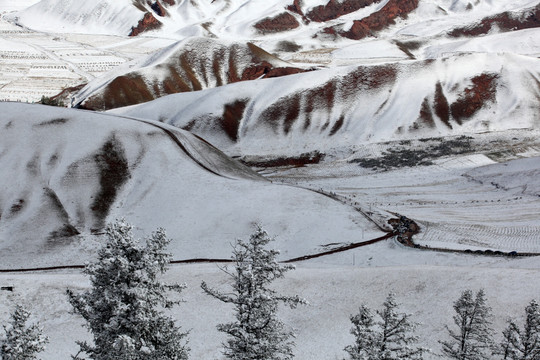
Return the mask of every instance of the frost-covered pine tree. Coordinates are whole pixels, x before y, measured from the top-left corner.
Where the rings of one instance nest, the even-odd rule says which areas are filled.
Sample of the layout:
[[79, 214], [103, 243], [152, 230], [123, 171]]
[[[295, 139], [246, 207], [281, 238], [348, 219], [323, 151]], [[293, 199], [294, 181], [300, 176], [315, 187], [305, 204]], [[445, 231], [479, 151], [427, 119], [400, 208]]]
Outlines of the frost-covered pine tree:
[[458, 331], [454, 331], [447, 327], [451, 340], [449, 341], [441, 341], [443, 355], [448, 358], [462, 360], [491, 360], [494, 347], [493, 339], [493, 330], [491, 327], [491, 308], [487, 305], [484, 291], [482, 289], [477, 292], [476, 297], [473, 296], [473, 292], [469, 290], [464, 291], [453, 306], [456, 314], [453, 318], [455, 324], [458, 328]]
[[349, 355], [351, 360], [385, 360], [412, 359], [410, 360], [422, 359], [424, 353], [428, 350], [415, 345], [419, 339], [412, 334], [417, 325], [410, 321], [410, 315], [398, 312], [399, 305], [396, 301], [394, 293], [390, 293], [387, 297], [383, 305], [383, 309], [376, 312], [379, 318], [376, 322], [371, 312], [366, 306], [362, 305], [358, 314], [351, 317], [351, 321], [354, 325], [351, 332], [355, 337], [355, 344], [351, 346], [347, 346], [345, 350]]
[[540, 308], [537, 300], [532, 300], [525, 309], [526, 316], [524, 326], [522, 331], [514, 321], [509, 320], [507, 328], [503, 332], [503, 341], [500, 347], [500, 353], [504, 359], [517, 360], [540, 360]]
[[84, 273], [90, 276], [91, 288], [79, 295], [67, 290], [69, 300], [75, 312], [83, 317], [93, 337], [93, 343], [79, 342], [80, 352], [72, 358], [77, 359], [80, 353], [84, 353], [92, 360], [156, 360], [160, 359], [183, 360], [188, 358], [188, 349], [185, 344], [186, 333], [183, 333], [172, 318], [165, 315], [163, 310], [178, 304], [181, 300], [170, 300], [168, 296], [172, 293], [180, 293], [185, 286], [177, 284], [167, 285], [160, 281], [159, 276], [166, 272], [172, 256], [163, 251], [170, 241], [167, 237], [163, 229], [159, 229], [147, 238], [144, 247], [138, 240], [134, 240], [131, 225], [122, 220], [118, 220], [106, 228], [108, 243], [99, 250], [97, 261], [86, 266]]
[[293, 348], [294, 344], [290, 339], [295, 335], [290, 331], [285, 329], [285, 325], [277, 318], [278, 303], [284, 303], [292, 308], [307, 302], [297, 296], [283, 296], [270, 289], [269, 285], [275, 280], [284, 277], [284, 273], [294, 268], [292, 265], [282, 266], [276, 260], [279, 251], [265, 249], [266, 245], [273, 240], [258, 224], [256, 230], [250, 237], [249, 241], [237, 240], [233, 252], [233, 258], [235, 265], [235, 272], [224, 270], [232, 279], [232, 293], [223, 293], [217, 290], [209, 288], [204, 281], [201, 285], [202, 289], [208, 294], [224, 302], [234, 304], [236, 321], [217, 325], [218, 330], [227, 334], [228, 339], [224, 346], [224, 354], [227, 359], [240, 360], [284, 360], [293, 358]]
[[354, 315], [351, 315], [350, 319], [353, 325], [353, 327], [350, 332], [355, 338], [355, 343], [344, 348], [349, 355], [351, 360], [363, 360], [374, 359], [376, 356], [377, 341], [378, 343], [377, 335], [374, 329], [375, 322], [370, 309], [366, 305], [361, 305], [358, 314]]
[[39, 352], [43, 351], [48, 340], [48, 338], [44, 336], [39, 324], [27, 325], [27, 322], [31, 314], [21, 305], [17, 305], [11, 315], [11, 321], [8, 327], [4, 326], [5, 334], [5, 338], [0, 340], [0, 359], [7, 360], [27, 360], [36, 359]]

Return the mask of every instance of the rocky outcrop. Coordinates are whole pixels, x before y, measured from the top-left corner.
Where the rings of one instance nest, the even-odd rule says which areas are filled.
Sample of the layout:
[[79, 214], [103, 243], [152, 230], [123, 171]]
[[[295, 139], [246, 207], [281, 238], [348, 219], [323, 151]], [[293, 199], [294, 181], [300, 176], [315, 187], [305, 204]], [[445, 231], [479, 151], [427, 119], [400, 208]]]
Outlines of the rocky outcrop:
[[484, 18], [480, 22], [474, 23], [464, 27], [459, 27], [452, 30], [447, 34], [453, 37], [485, 35], [494, 29], [505, 32], [508, 31], [513, 31], [539, 27], [540, 25], [540, 4], [536, 5], [536, 6], [521, 12], [519, 14], [508, 12], [501, 13], [493, 16]]
[[266, 18], [256, 23], [254, 26], [259, 32], [264, 33], [272, 33], [281, 32], [298, 28], [300, 24], [295, 17], [290, 12], [284, 12], [272, 18]]
[[143, 17], [138, 23], [136, 27], [132, 27], [131, 31], [129, 35], [130, 36], [136, 36], [143, 32], [159, 29], [162, 25], [162, 23], [153, 16], [150, 12], [146, 12]]
[[306, 16], [309, 20], [317, 22], [323, 22], [336, 19], [342, 16], [356, 11], [362, 8], [372, 4], [376, 2], [376, 0], [347, 0], [343, 1], [331, 0], [325, 5], [317, 6], [310, 11]]
[[411, 12], [418, 7], [419, 0], [391, 0], [380, 10], [363, 19], [354, 21], [352, 27], [348, 30], [343, 30], [341, 25], [332, 27], [325, 28], [323, 33], [342, 36], [350, 39], [359, 40], [371, 35], [375, 32], [379, 31], [390, 25], [394, 24], [394, 20], [399, 17], [406, 17]]

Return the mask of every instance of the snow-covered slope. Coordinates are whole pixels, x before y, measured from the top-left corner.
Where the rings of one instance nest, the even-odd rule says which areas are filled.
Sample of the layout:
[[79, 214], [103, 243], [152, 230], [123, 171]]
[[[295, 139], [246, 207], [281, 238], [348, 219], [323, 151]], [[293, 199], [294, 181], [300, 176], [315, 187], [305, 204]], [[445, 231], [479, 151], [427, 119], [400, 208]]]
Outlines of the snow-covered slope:
[[60, 33], [64, 32], [69, 33], [81, 33], [127, 35], [132, 26], [136, 26], [138, 22], [143, 16], [144, 12], [134, 6], [133, 0], [119, 0], [109, 1], [105, 0], [91, 1], [67, 0], [42, 0], [36, 4], [22, 11], [18, 15], [18, 21], [29, 28], [41, 31]]
[[230, 153], [261, 154], [281, 154], [286, 151], [295, 154], [311, 150], [324, 150], [330, 147], [396, 139], [518, 128], [537, 128], [540, 122], [538, 111], [540, 104], [540, 62], [535, 58], [510, 54], [464, 54], [427, 60], [365, 66], [345, 67], [315, 71], [274, 79], [259, 80], [191, 93], [173, 95], [145, 104], [113, 110], [117, 113], [163, 121], [179, 127], [187, 128], [205, 138], [223, 150], [234, 148]]
[[[197, 258], [221, 258], [230, 252], [230, 243], [237, 235], [249, 232], [254, 222], [259, 222], [279, 237], [278, 244], [286, 258], [308, 254], [315, 251], [319, 245], [335, 242], [336, 233], [344, 243], [358, 241], [359, 230], [365, 229], [367, 236], [376, 237], [383, 234], [353, 209], [316, 193], [269, 183], [248, 168], [233, 161], [205, 142], [189, 133], [163, 124], [139, 121], [81, 111], [12, 103], [1, 103], [0, 108], [3, 115], [0, 121], [0, 235], [0, 261], [3, 267], [25, 267], [79, 263], [93, 255], [101, 230], [106, 222], [124, 216], [142, 232], [148, 233], [159, 226], [166, 228], [173, 241], [170, 248], [176, 259]], [[297, 239], [308, 228], [311, 236]]]
[[72, 102], [73, 106], [96, 110], [105, 110], [117, 107], [131, 105], [155, 99], [168, 94], [206, 89], [240, 81], [250, 80], [262, 77], [275, 77], [303, 71], [273, 56], [251, 43], [241, 43], [205, 38], [194, 37], [179, 42], [135, 62], [122, 67], [91, 82], [75, 96]]

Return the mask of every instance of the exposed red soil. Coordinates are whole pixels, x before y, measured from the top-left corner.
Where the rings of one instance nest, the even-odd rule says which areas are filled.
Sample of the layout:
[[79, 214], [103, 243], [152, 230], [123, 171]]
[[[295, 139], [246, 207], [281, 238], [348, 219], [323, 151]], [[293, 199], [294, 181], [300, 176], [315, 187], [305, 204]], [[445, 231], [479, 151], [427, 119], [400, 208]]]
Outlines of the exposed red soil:
[[359, 40], [371, 35], [375, 32], [381, 30], [394, 23], [394, 20], [399, 17], [405, 17], [412, 11], [418, 7], [419, 0], [390, 0], [380, 11], [376, 12], [365, 18], [360, 20], [355, 20], [352, 27], [347, 31], [343, 31], [340, 26], [329, 27], [324, 29], [323, 32], [327, 34], [339, 35], [350, 39]]
[[305, 15], [309, 20], [317, 22], [323, 22], [331, 20], [336, 19], [342, 16], [356, 11], [362, 8], [372, 4], [376, 2], [376, 0], [347, 0], [343, 1], [331, 0], [325, 5], [321, 5], [313, 8], [310, 12]]
[[224, 106], [224, 111], [222, 117], [221, 125], [223, 129], [230, 139], [236, 142], [238, 139], [238, 134], [239, 126], [245, 110], [248, 100], [239, 100], [235, 102]]
[[258, 22], [254, 26], [259, 32], [266, 33], [273, 33], [285, 31], [297, 28], [300, 24], [295, 17], [290, 12], [284, 12], [272, 18], [266, 18]]
[[442, 86], [440, 82], [437, 82], [435, 91], [434, 104], [435, 113], [443, 123], [451, 129], [453, 128], [450, 122], [450, 107], [446, 97], [443, 92]]
[[415, 130], [421, 127], [422, 125], [427, 126], [430, 128], [434, 128], [435, 124], [432, 110], [430, 106], [429, 100], [427, 97], [423, 100], [420, 111], [419, 118], [421, 120], [421, 125], [420, 124], [419, 125], [416, 121], [413, 125], [411, 130]]
[[168, 14], [167, 10], [164, 7], [159, 0], [156, 0], [155, 2], [151, 4], [151, 9], [158, 15], [162, 17], [167, 16]]
[[453, 37], [467, 36], [469, 37], [483, 35], [496, 28], [503, 32], [521, 30], [531, 28], [535, 28], [540, 26], [540, 4], [537, 5], [524, 11], [519, 14], [508, 12], [501, 13], [493, 16], [484, 18], [480, 22], [474, 23], [468, 26], [456, 28], [449, 32], [449, 35]]
[[119, 76], [110, 83], [106, 88], [103, 94], [91, 97], [82, 104], [81, 103], [80, 108], [91, 110], [104, 110], [124, 106], [137, 104], [153, 100], [154, 96], [149, 90], [141, 77]]
[[292, 67], [280, 67], [278, 68], [272, 68], [262, 77], [265, 78], [271, 78], [284, 76], [296, 74], [301, 73], [308, 71], [303, 69]]
[[334, 124], [329, 132], [330, 136], [335, 135], [344, 125], [345, 119], [343, 115], [334, 122], [330, 115], [336, 103], [344, 104], [355, 102], [359, 92], [372, 90], [376, 91], [382, 87], [387, 86], [395, 81], [397, 74], [396, 68], [391, 65], [378, 65], [380, 66], [361, 67], [341, 78], [333, 79], [318, 87], [310, 89], [282, 98], [277, 102], [267, 107], [260, 116], [260, 120], [272, 128], [276, 133], [281, 131], [287, 134], [297, 122], [302, 121], [301, 127], [306, 130], [312, 125], [310, 120], [312, 113], [323, 114], [328, 114], [328, 121], [319, 127], [321, 132], [325, 132], [333, 121]]
[[461, 125], [464, 120], [469, 118], [472, 116], [489, 102], [495, 101], [496, 89], [498, 75], [484, 73], [471, 79], [472, 85], [466, 88], [457, 101], [451, 104], [450, 109], [451, 115], [457, 123]]
[[159, 29], [162, 25], [162, 23], [153, 16], [150, 12], [146, 12], [143, 17], [138, 23], [136, 27], [132, 27], [131, 31], [129, 35], [130, 36], [136, 36], [144, 32]]
[[295, 13], [301, 16], [304, 22], [308, 23], [310, 21], [309, 20], [303, 12], [301, 8], [302, 6], [302, 1], [300, 0], [294, 0], [292, 4], [286, 7], [287, 10], [293, 13]]

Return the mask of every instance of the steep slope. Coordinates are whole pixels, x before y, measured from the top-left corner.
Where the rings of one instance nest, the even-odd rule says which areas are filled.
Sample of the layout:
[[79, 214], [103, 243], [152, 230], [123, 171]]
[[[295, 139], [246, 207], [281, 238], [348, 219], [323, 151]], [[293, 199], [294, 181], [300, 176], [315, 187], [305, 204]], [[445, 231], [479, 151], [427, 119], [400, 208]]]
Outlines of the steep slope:
[[428, 60], [322, 70], [275, 79], [260, 80], [187, 94], [172, 95], [146, 104], [115, 110], [116, 113], [164, 121], [197, 133], [221, 148], [234, 153], [279, 155], [288, 152], [295, 154], [311, 150], [323, 150], [332, 147], [387, 140], [516, 128], [537, 128], [540, 121], [537, 109], [540, 105], [540, 62], [535, 58], [505, 54], [465, 54]]
[[[88, 112], [14, 103], [1, 103], [0, 108], [3, 115], [0, 121], [0, 246], [0, 262], [3, 268], [81, 263], [93, 255], [105, 223], [124, 216], [142, 232], [148, 233], [162, 225], [174, 240], [170, 247], [176, 259], [197, 258], [219, 258], [230, 252], [230, 244], [237, 235], [251, 232], [253, 222], [260, 222], [273, 233], [281, 235], [277, 242], [285, 257], [294, 257], [314, 252], [319, 245], [334, 242], [338, 232], [344, 242], [358, 241], [358, 232], [365, 228], [366, 236], [375, 237], [383, 234], [354, 210], [319, 194], [269, 183], [249, 169], [235, 162], [202, 140], [188, 133], [163, 124], [139, 121]], [[311, 237], [298, 236], [309, 229]]]
[[91, 82], [74, 97], [73, 106], [94, 110], [104, 110], [146, 102], [168, 94], [206, 89], [240, 81], [281, 76], [305, 71], [280, 60], [251, 43], [243, 43], [229, 42], [205, 38], [190, 38], [168, 47], [141, 60], [110, 73]]

